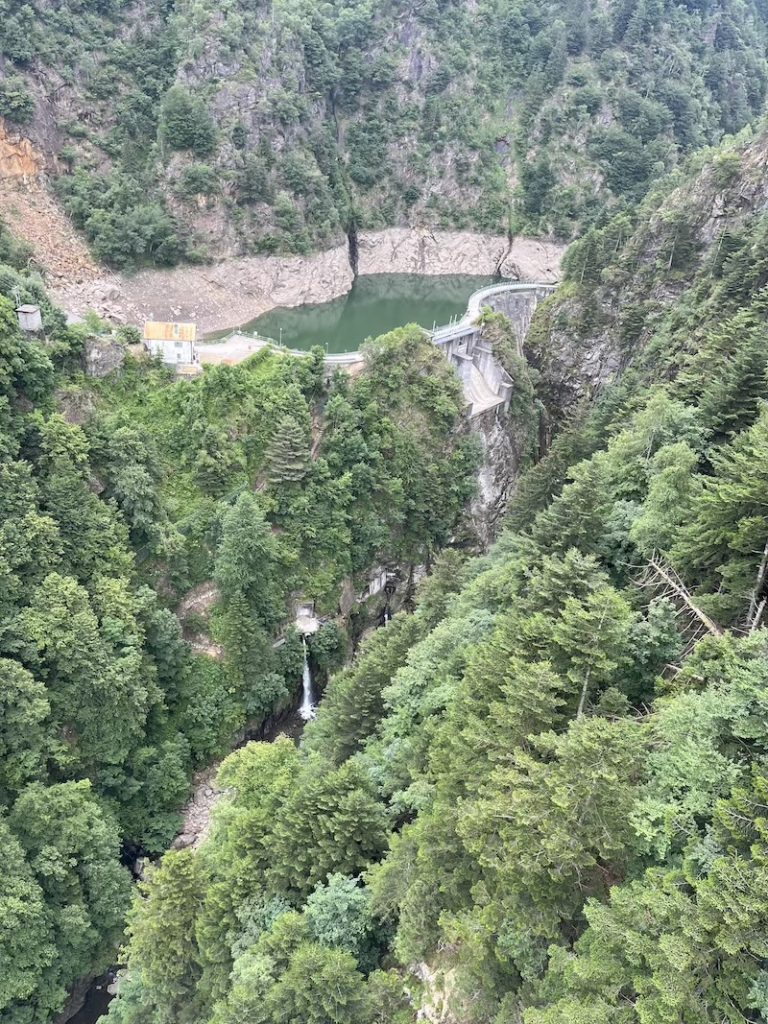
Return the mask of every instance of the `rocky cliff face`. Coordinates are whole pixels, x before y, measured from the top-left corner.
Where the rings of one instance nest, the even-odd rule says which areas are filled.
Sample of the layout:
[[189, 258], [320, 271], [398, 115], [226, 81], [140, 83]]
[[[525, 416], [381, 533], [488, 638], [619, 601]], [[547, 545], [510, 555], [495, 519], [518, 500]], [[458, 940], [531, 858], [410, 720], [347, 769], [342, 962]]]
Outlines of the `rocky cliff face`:
[[358, 241], [358, 271], [362, 274], [387, 273], [497, 275], [513, 280], [551, 282], [557, 281], [564, 245], [523, 237], [510, 239], [504, 236], [440, 230], [392, 228], [384, 231], [360, 233]]
[[20, 179], [24, 182], [37, 177], [43, 169], [43, 157], [30, 140], [18, 133], [11, 130], [9, 126], [0, 120], [0, 178], [3, 182]]
[[471, 504], [469, 515], [473, 533], [477, 536], [483, 548], [487, 548], [496, 538], [520, 469], [520, 442], [506, 414], [500, 411], [492, 410], [473, 419], [472, 425], [482, 443], [482, 461], [477, 480], [477, 494]]
[[79, 0], [34, 0], [10, 4], [0, 48], [10, 96], [0, 95], [0, 112], [14, 118], [44, 157], [45, 168], [99, 256], [118, 268], [334, 248], [357, 231], [426, 227], [571, 238], [619, 199], [632, 201], [685, 152], [741, 128], [761, 112], [768, 84], [765, 15], [757, 0], [714, 0], [704, 8], [587, 2], [570, 8], [560, 0], [443, 0], [414, 4], [401, 1], [229, 0], [132, 0], [86, 4]]
[[[664, 328], [670, 350], [694, 343], [699, 324], [707, 317], [708, 302], [697, 301], [695, 288], [704, 280], [717, 302], [725, 302], [725, 276], [751, 280], [753, 288], [765, 283], [763, 235], [768, 199], [768, 132], [763, 131], [748, 142], [724, 147], [696, 171], [664, 180], [635, 212], [633, 220], [619, 218], [599, 232], [592, 232], [572, 247], [565, 262], [566, 282], [552, 299], [540, 305], [526, 340], [526, 353], [542, 375], [548, 405], [557, 417], [600, 390], [606, 383], [643, 360], [647, 344]], [[669, 318], [677, 306], [677, 321]]]
[[[532, 438], [536, 436], [538, 410], [534, 407], [527, 410], [521, 419], [514, 398], [508, 408], [498, 407], [473, 418], [471, 425], [482, 445], [482, 461], [477, 480], [478, 489], [469, 511], [472, 530], [485, 548], [497, 538], [509, 503], [514, 494], [518, 478], [531, 451]], [[490, 295], [483, 301], [483, 306], [503, 314], [511, 326], [511, 332], [506, 327], [503, 333], [514, 340], [515, 353], [520, 356], [525, 348], [532, 319], [540, 303], [548, 301], [548, 292], [543, 289], [521, 292], [502, 292]], [[499, 350], [500, 341], [498, 328], [484, 326], [482, 337], [498, 362], [504, 362], [504, 353]], [[523, 385], [519, 379], [514, 382], [519, 390]], [[524, 373], [521, 360], [520, 374]]]

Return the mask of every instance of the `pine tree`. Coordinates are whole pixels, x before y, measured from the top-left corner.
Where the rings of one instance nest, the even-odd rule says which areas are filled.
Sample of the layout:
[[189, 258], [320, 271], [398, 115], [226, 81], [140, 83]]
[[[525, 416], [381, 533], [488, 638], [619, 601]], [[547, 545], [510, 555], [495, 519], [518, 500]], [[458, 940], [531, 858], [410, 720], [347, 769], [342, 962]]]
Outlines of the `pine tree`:
[[197, 947], [194, 937], [195, 923], [202, 897], [202, 877], [192, 850], [170, 851], [142, 886], [145, 900], [135, 905], [129, 919], [132, 952], [141, 959], [143, 980], [151, 991], [153, 1004], [163, 1015], [173, 1017], [182, 1010], [180, 1019], [193, 1019], [190, 1010], [195, 1000], [195, 988], [201, 972]]
[[718, 622], [745, 613], [749, 595], [753, 590], [768, 532], [768, 516], [765, 505], [765, 495], [768, 484], [768, 410], [764, 410], [756, 423], [713, 457], [715, 475], [702, 480], [703, 490], [696, 506], [694, 517], [681, 530], [672, 551], [673, 562], [685, 575], [689, 586], [699, 583], [718, 594]]
[[283, 552], [266, 519], [263, 509], [254, 495], [245, 491], [231, 507], [227, 508], [222, 517], [222, 535], [214, 566], [214, 578], [221, 591], [225, 607], [237, 599], [242, 599], [261, 624], [268, 629], [280, 622], [284, 614], [284, 597], [286, 582], [284, 576]]
[[388, 815], [366, 770], [351, 759], [337, 769], [331, 769], [318, 758], [313, 758], [307, 765], [296, 788], [278, 814], [270, 839], [271, 861], [268, 877], [274, 890], [306, 895], [332, 872], [355, 876], [383, 851], [386, 846]]
[[594, 592], [583, 602], [571, 597], [566, 601], [563, 611], [552, 632], [552, 638], [559, 654], [556, 664], [580, 691], [578, 714], [584, 713], [589, 698], [611, 683], [617, 670], [628, 665], [630, 660], [628, 646], [634, 616], [627, 601], [613, 587], [605, 586]]
[[265, 453], [265, 463], [270, 484], [276, 487], [300, 483], [307, 475], [309, 463], [309, 453], [306, 433], [293, 417], [285, 416], [278, 423]]

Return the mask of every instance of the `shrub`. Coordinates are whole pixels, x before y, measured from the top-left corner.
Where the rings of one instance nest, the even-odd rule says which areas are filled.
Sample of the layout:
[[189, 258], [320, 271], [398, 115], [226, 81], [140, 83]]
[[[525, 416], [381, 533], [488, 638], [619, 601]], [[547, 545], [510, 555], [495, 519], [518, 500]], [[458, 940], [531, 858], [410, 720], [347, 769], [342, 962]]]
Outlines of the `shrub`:
[[180, 179], [176, 186], [177, 193], [188, 198], [198, 195], [210, 195], [217, 191], [217, 181], [215, 171], [206, 164], [192, 164], [184, 169]]
[[141, 340], [141, 333], [137, 327], [132, 325], [121, 325], [116, 332], [116, 337], [119, 342], [125, 345], [138, 344]]
[[0, 115], [18, 124], [25, 124], [30, 121], [35, 109], [35, 103], [27, 89], [24, 80], [19, 76], [12, 76], [0, 82]]
[[215, 145], [215, 128], [210, 115], [203, 101], [180, 86], [174, 86], [167, 93], [162, 106], [160, 129], [162, 138], [172, 149], [179, 150], [189, 149], [202, 157], [213, 152]]

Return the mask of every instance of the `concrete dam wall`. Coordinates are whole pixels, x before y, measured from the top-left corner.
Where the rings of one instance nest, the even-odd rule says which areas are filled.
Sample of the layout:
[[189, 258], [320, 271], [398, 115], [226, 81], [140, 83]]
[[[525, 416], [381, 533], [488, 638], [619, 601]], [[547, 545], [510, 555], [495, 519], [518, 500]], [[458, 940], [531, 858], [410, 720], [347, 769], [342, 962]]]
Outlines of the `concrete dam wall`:
[[[484, 343], [482, 327], [476, 323], [485, 307], [504, 314], [513, 322], [521, 349], [536, 306], [553, 292], [555, 286], [541, 283], [507, 283], [484, 288], [470, 296], [466, 311], [459, 320], [426, 332], [455, 367], [463, 385], [471, 416], [479, 416], [496, 407], [508, 407], [514, 385], [512, 380], [497, 360], [490, 346]], [[268, 338], [234, 332], [220, 342], [196, 346], [197, 363], [237, 363], [264, 347], [273, 346], [293, 355], [306, 356], [307, 352], [285, 348]], [[357, 351], [325, 356], [325, 363], [329, 370], [352, 366], [363, 361], [363, 353]]]
[[451, 363], [455, 366], [464, 386], [465, 395], [471, 408], [470, 416], [479, 416], [496, 407], [508, 408], [514, 383], [495, 357], [491, 347], [484, 343], [482, 326], [476, 323], [485, 307], [504, 314], [512, 321], [518, 340], [518, 345], [522, 356], [522, 343], [528, 331], [535, 307], [555, 290], [553, 285], [534, 283], [499, 284], [483, 289], [471, 295], [464, 316], [456, 322], [429, 332], [434, 343], [441, 348]]

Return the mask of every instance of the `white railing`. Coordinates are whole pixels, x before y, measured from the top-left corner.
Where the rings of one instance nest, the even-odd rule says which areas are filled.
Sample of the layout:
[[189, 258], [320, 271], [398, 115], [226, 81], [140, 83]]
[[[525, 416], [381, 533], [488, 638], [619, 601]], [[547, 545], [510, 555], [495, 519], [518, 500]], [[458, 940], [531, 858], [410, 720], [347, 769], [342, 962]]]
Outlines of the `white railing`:
[[461, 317], [452, 318], [447, 325], [433, 326], [432, 330], [427, 332], [434, 338], [447, 334], [456, 333], [462, 333], [471, 326], [479, 315], [486, 299], [493, 295], [504, 293], [545, 290], [552, 293], [556, 286], [548, 283], [528, 282], [511, 282], [486, 287], [471, 294], [467, 301], [467, 309]]
[[522, 283], [518, 282], [486, 287], [474, 293], [469, 297], [466, 311], [460, 323], [472, 322], [480, 313], [485, 299], [495, 294], [514, 292], [545, 290], [552, 293], [555, 289], [555, 285], [544, 283]]

